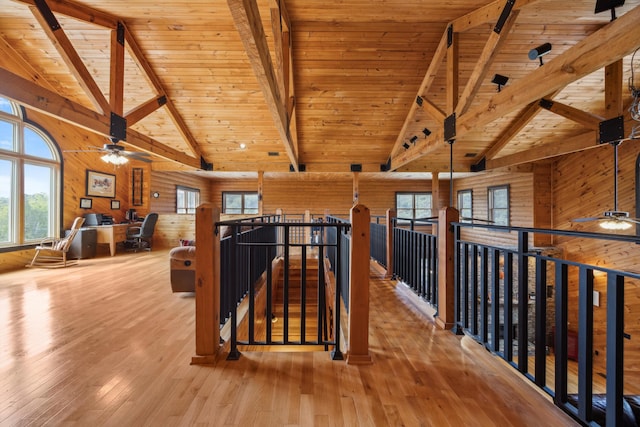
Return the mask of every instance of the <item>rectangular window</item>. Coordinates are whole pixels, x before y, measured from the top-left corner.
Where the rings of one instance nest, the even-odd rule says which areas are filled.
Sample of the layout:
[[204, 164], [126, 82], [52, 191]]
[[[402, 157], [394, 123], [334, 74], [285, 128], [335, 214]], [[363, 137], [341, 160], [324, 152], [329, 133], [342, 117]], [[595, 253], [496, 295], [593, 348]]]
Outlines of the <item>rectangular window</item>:
[[398, 218], [413, 219], [428, 218], [432, 216], [432, 194], [428, 192], [422, 193], [396, 193], [396, 210]]
[[52, 232], [54, 228], [52, 210], [53, 210], [52, 201], [52, 184], [54, 175], [54, 171], [52, 167], [29, 164], [25, 164], [24, 169], [24, 204], [23, 208], [25, 221], [24, 230], [25, 235], [24, 238], [25, 242], [40, 240], [53, 234]]
[[195, 214], [197, 206], [200, 204], [200, 190], [192, 188], [181, 186], [176, 186], [176, 213], [181, 214]]
[[509, 226], [510, 222], [509, 220], [510, 214], [509, 185], [504, 185], [502, 186], [488, 187], [488, 210], [489, 220], [493, 222], [496, 225]]
[[223, 192], [223, 214], [259, 214], [258, 192]]
[[457, 199], [458, 209], [460, 216], [460, 222], [471, 222], [471, 218], [473, 217], [472, 200], [472, 190], [460, 190], [457, 194]]

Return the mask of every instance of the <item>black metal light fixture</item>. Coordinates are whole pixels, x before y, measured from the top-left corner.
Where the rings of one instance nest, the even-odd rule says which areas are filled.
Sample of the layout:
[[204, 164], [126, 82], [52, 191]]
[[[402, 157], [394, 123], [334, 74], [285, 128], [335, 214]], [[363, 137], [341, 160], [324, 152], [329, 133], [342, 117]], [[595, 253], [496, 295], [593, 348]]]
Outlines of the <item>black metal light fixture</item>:
[[406, 141], [403, 145], [403, 146], [405, 149], [405, 150], [411, 147], [410, 146]]
[[414, 136], [410, 138], [410, 142], [415, 145], [416, 141], [417, 143], [418, 137], [419, 136], [414, 135]]
[[528, 59], [533, 60], [539, 59], [540, 63], [540, 66], [544, 65], [542, 57], [547, 54], [552, 50], [552, 46], [551, 43], [545, 43], [535, 48], [530, 50], [528, 54]]
[[505, 86], [509, 79], [509, 77], [498, 74], [495, 74], [493, 79], [492, 79], [491, 83], [496, 84], [498, 87], [498, 92], [500, 92], [503, 85], [504, 86]]
[[618, 7], [623, 6], [626, 0], [596, 0], [595, 10], [594, 13], [598, 13], [603, 12], [609, 10], [611, 11], [611, 21], [616, 20], [615, 8]]
[[431, 133], [431, 131], [427, 128], [425, 127], [422, 131], [425, 136], [425, 138], [428, 137]]

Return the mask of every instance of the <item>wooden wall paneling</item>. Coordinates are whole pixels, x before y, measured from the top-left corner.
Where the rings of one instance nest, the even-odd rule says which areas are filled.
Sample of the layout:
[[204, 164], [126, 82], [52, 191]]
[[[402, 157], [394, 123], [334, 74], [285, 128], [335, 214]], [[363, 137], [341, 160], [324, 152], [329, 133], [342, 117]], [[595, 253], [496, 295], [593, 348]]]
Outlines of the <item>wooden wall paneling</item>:
[[[454, 180], [454, 202], [457, 206], [457, 191], [472, 189], [473, 218], [488, 219], [488, 187], [508, 184], [510, 196], [510, 226], [529, 227], [533, 226], [533, 206], [534, 202], [532, 197], [534, 184], [533, 173], [481, 173], [471, 177]], [[491, 241], [498, 245], [503, 245], [515, 247], [517, 243], [517, 233], [494, 233], [479, 229], [463, 232], [463, 237], [477, 241]], [[530, 236], [530, 244], [534, 244]]]

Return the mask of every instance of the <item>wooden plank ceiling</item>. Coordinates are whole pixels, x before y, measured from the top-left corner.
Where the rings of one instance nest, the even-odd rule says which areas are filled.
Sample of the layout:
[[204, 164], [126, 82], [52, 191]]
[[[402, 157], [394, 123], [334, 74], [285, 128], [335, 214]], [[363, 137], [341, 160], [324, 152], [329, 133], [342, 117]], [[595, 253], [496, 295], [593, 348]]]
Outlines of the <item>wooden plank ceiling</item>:
[[[349, 172], [352, 164], [361, 165], [362, 171], [448, 172], [451, 152], [444, 138], [444, 118], [456, 112], [456, 134], [453, 152], [454, 171], [466, 172], [485, 157], [487, 168], [509, 166], [564, 152], [556, 145], [589, 132], [595, 146], [595, 130], [602, 119], [619, 115], [623, 104], [632, 100], [626, 84], [631, 72], [630, 54], [640, 46], [640, 0], [628, 0], [616, 10], [618, 19], [612, 22], [609, 12], [594, 14], [595, 0], [560, 2], [556, 0], [456, 0], [452, 1], [360, 0], [329, 2], [323, 0], [196, 0], [187, 2], [162, 0], [0, 0], [0, 94], [77, 124], [108, 138], [115, 115], [127, 119], [126, 143], [130, 149], [152, 152], [156, 169], [268, 172]], [[554, 46], [541, 65], [527, 56], [529, 50], [546, 42]], [[491, 81], [496, 73], [510, 78], [501, 91]], [[537, 104], [541, 97], [554, 101], [548, 111]], [[613, 63], [608, 78], [603, 67]], [[605, 92], [614, 105], [605, 106]], [[505, 21], [495, 29], [501, 13]]]

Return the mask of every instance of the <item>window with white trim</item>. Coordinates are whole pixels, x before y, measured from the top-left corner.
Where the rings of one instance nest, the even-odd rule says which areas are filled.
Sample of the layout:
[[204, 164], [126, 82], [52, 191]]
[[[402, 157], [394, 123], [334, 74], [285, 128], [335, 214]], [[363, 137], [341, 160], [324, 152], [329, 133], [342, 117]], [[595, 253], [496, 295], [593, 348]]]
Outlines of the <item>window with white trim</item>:
[[257, 192], [223, 192], [223, 213], [228, 214], [259, 214], [259, 200]]
[[510, 208], [509, 185], [503, 185], [501, 186], [488, 187], [488, 219], [496, 225], [509, 226]]
[[196, 214], [196, 209], [200, 203], [200, 190], [198, 189], [182, 186], [176, 186], [176, 214]]
[[473, 217], [473, 211], [472, 204], [473, 206], [472, 189], [466, 190], [459, 190], [457, 193], [457, 208], [459, 212], [461, 222], [471, 222], [471, 218]]
[[0, 247], [10, 247], [38, 243], [45, 237], [60, 236], [61, 160], [58, 148], [45, 132], [33, 125], [24, 121], [19, 106], [4, 98], [0, 98]]
[[396, 195], [396, 214], [399, 219], [413, 219], [428, 218], [432, 216], [432, 194], [429, 192], [398, 192]]

